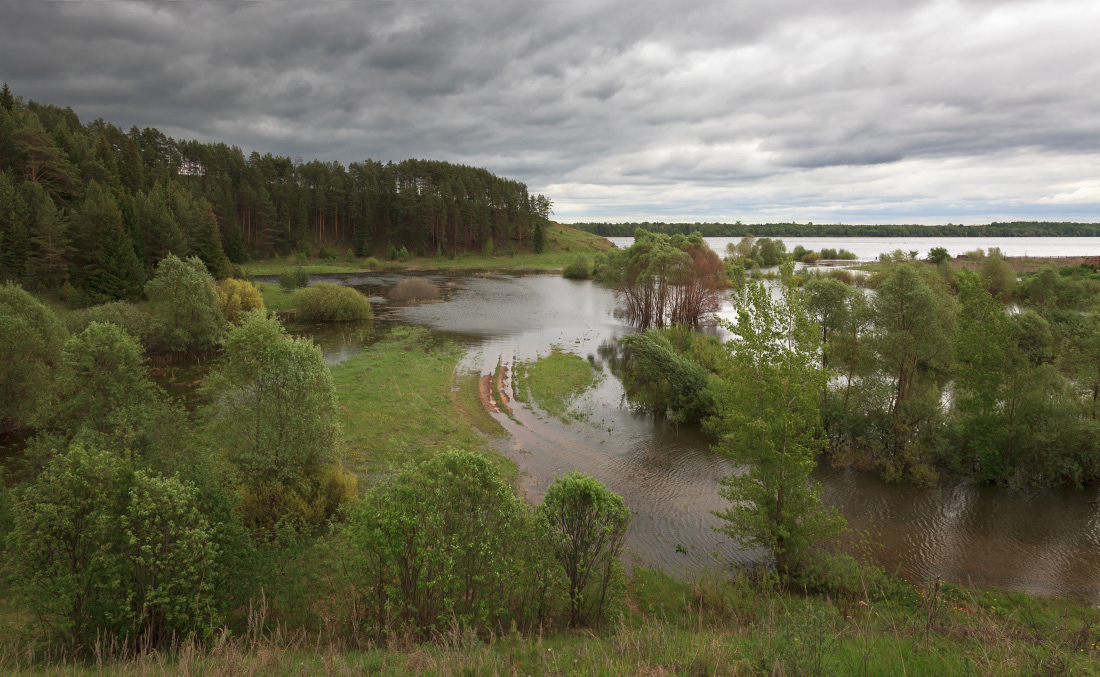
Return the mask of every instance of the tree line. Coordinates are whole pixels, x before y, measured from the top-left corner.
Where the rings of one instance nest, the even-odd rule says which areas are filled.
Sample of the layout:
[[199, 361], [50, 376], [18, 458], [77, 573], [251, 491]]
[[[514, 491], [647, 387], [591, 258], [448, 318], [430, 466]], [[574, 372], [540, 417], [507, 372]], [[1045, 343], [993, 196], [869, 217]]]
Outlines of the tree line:
[[35, 287], [58, 289], [67, 284], [97, 299], [134, 299], [159, 261], [169, 254], [199, 257], [215, 277], [226, 277], [232, 264], [298, 250], [329, 257], [337, 247], [350, 248], [357, 257], [401, 247], [418, 254], [456, 254], [473, 249], [541, 247], [552, 202], [542, 195], [530, 195], [524, 183], [496, 176], [485, 169], [437, 161], [411, 159], [396, 163], [368, 160], [348, 164], [244, 152], [237, 146], [174, 139], [153, 128], [123, 130], [99, 118], [83, 125], [73, 110], [16, 98], [5, 83], [0, 93], [0, 277]]
[[1054, 222], [996, 222], [978, 225], [945, 224], [939, 225], [895, 224], [868, 225], [862, 224], [766, 223], [762, 224], [726, 223], [671, 223], [651, 222], [629, 223], [572, 223], [571, 227], [605, 237], [630, 237], [638, 227], [653, 233], [688, 235], [696, 231], [705, 237], [743, 237], [749, 235], [772, 237], [1100, 237], [1100, 223]]

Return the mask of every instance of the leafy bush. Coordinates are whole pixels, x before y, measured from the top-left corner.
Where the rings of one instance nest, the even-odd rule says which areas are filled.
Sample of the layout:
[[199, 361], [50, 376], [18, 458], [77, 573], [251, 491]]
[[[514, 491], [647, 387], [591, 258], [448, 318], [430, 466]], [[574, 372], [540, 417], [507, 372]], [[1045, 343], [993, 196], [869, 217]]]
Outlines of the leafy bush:
[[822, 256], [815, 252], [811, 251], [804, 254], [799, 260], [804, 263], [808, 264], [812, 264], [817, 262], [821, 260]]
[[7, 538], [14, 586], [22, 602], [31, 609], [46, 629], [54, 631], [66, 639], [71, 651], [86, 649], [98, 638], [119, 637], [148, 649], [190, 636], [211, 625], [216, 605], [210, 580], [216, 556], [207, 522], [197, 510], [194, 488], [174, 478], [162, 478], [131, 470], [115, 452], [75, 445], [53, 460], [37, 479], [15, 497], [13, 530]]
[[619, 558], [631, 516], [621, 496], [613, 493], [597, 480], [574, 471], [556, 480], [548, 489], [539, 513], [546, 522], [550, 548], [558, 562], [564, 569], [568, 581], [570, 626], [599, 624], [618, 603], [624, 593], [624, 574]]
[[312, 286], [295, 291], [291, 302], [302, 317], [316, 321], [331, 321], [338, 322], [368, 319], [374, 315], [369, 300], [354, 288], [320, 282]]
[[241, 313], [265, 308], [261, 291], [252, 282], [230, 278], [216, 282], [216, 285], [220, 307], [225, 318], [232, 323], [237, 323]]
[[283, 271], [278, 276], [278, 282], [282, 290], [288, 292], [308, 286], [309, 282], [309, 273], [302, 269], [297, 268]]
[[267, 318], [260, 310], [245, 314], [242, 324], [228, 332], [221, 361], [203, 383], [202, 392], [210, 403], [206, 413], [209, 437], [242, 474], [243, 511], [248, 525], [257, 530], [271, 529], [284, 519], [298, 526], [316, 526], [328, 519], [346, 494], [347, 478], [333, 472], [339, 440], [335, 392], [331, 376], [320, 349], [308, 339], [290, 337], [277, 319]]
[[164, 326], [144, 307], [125, 301], [117, 301], [90, 307], [72, 314], [67, 322], [70, 333], [78, 334], [94, 322], [111, 324], [119, 327], [145, 347], [150, 348], [158, 345], [165, 340]]
[[429, 280], [422, 278], [409, 278], [399, 281], [388, 294], [391, 300], [404, 302], [409, 301], [421, 301], [438, 299], [440, 295], [439, 288]]
[[387, 246], [387, 251], [386, 258], [391, 261], [397, 260], [399, 256], [398, 250], [390, 242]]
[[943, 247], [935, 247], [930, 249], [927, 259], [932, 264], [938, 265], [947, 261], [951, 258], [947, 249]]
[[404, 262], [410, 260], [410, 253], [406, 246], [402, 246], [400, 250], [398, 250], [397, 255], [397, 259]]
[[377, 258], [373, 257], [367, 257], [363, 262], [363, 267], [370, 269], [375, 269], [381, 267], [381, 262]]
[[492, 238], [487, 238], [483, 244], [482, 251], [482, 256], [487, 257], [493, 256], [494, 250], [494, 246]]
[[324, 259], [330, 262], [335, 261], [337, 255], [336, 251], [324, 246], [319, 247], [318, 257]]
[[591, 276], [591, 265], [588, 259], [583, 254], [579, 254], [563, 269], [563, 277], [571, 279], [589, 279]]
[[822, 247], [819, 251], [820, 258], [824, 260], [834, 260], [838, 258], [838, 253], [836, 249], [832, 248]]
[[0, 430], [32, 424], [38, 415], [41, 405], [48, 397], [55, 369], [60, 365], [62, 349], [66, 336], [65, 328], [51, 310], [20, 287], [8, 283], [0, 286]]
[[552, 561], [545, 561], [537, 522], [530, 509], [501, 478], [491, 463], [483, 456], [461, 451], [445, 451], [417, 466], [407, 465], [397, 476], [370, 489], [348, 522], [343, 549], [344, 570], [368, 631], [380, 638], [385, 632], [409, 632], [422, 637], [457, 625], [484, 633], [514, 624], [527, 628], [540, 627], [546, 620], [554, 581], [561, 579]]
[[213, 278], [199, 258], [193, 256], [184, 261], [170, 254], [158, 264], [155, 276], [145, 287], [145, 292], [150, 301], [152, 313], [165, 327], [167, 344], [174, 350], [203, 350], [214, 346], [224, 334], [226, 323], [222, 314]]

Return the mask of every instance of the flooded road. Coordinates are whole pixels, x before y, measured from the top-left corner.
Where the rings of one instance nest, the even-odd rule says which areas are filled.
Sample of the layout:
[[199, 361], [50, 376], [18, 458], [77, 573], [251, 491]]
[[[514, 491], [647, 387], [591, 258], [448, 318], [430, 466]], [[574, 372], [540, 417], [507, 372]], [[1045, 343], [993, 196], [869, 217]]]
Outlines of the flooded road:
[[[623, 496], [634, 515], [626, 547], [641, 560], [677, 572], [699, 565], [760, 561], [760, 553], [740, 549], [713, 528], [722, 523], [710, 513], [725, 507], [717, 492], [719, 478], [733, 470], [729, 461], [710, 449], [711, 440], [695, 426], [670, 424], [632, 411], [612, 367], [619, 356], [615, 340], [633, 330], [615, 318], [612, 292], [592, 282], [567, 280], [555, 275], [501, 275], [466, 277], [450, 275], [432, 278], [444, 288], [444, 302], [402, 308], [383, 303], [388, 279], [356, 280], [356, 286], [375, 300], [379, 319], [356, 329], [296, 328], [319, 341], [330, 360], [339, 362], [385, 331], [388, 319], [428, 327], [468, 346], [468, 353], [461, 368], [488, 374], [501, 364], [533, 360], [557, 347], [590, 360], [603, 378], [574, 405], [582, 420], [566, 423], [515, 403], [514, 418], [493, 414], [512, 436], [500, 445], [500, 451], [516, 461], [524, 474], [522, 488], [536, 503], [555, 476], [575, 469], [596, 477]], [[813, 475], [822, 483], [825, 502], [838, 507], [854, 529], [867, 530], [880, 545], [874, 554], [883, 565], [910, 578], [966, 581], [1044, 594], [1077, 596], [1100, 604], [1100, 511], [1096, 489], [1074, 492], [1020, 492], [950, 483], [928, 489], [886, 483], [867, 473], [820, 468]]]

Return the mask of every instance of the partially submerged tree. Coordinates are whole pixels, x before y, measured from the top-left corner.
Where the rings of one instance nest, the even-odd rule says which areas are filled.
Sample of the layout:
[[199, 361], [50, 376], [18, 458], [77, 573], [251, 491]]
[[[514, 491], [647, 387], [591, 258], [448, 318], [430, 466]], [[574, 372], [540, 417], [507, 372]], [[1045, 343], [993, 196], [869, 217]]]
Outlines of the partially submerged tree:
[[149, 299], [153, 313], [164, 325], [169, 346], [176, 351], [201, 351], [214, 346], [224, 335], [226, 323], [222, 313], [213, 277], [207, 271], [202, 261], [195, 256], [182, 260], [170, 253], [159, 263], [155, 277], [145, 285], [145, 292]]
[[736, 322], [720, 321], [735, 336], [726, 343], [731, 363], [713, 389], [714, 413], [705, 423], [705, 428], [719, 437], [718, 450], [732, 458], [740, 469], [721, 480], [721, 495], [732, 503], [716, 515], [727, 522], [723, 531], [739, 542], [764, 548], [773, 554], [780, 573], [787, 574], [800, 567], [812, 543], [839, 534], [844, 520], [821, 504], [818, 487], [808, 479], [824, 441], [820, 434], [820, 394], [828, 375], [819, 363], [820, 329], [809, 317], [791, 278], [793, 265], [783, 267], [783, 286], [776, 297], [762, 282], [748, 282], [735, 297]]

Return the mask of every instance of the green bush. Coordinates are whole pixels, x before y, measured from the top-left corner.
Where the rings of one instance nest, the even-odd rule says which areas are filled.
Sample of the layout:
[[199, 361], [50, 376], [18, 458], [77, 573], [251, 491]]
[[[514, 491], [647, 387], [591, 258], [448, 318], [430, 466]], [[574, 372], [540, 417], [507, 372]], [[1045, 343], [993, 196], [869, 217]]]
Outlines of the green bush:
[[799, 260], [804, 263], [808, 264], [812, 264], [817, 262], [822, 259], [822, 256], [815, 252], [811, 251], [804, 254]]
[[579, 254], [563, 269], [563, 276], [570, 279], [589, 279], [591, 276], [591, 265], [588, 259], [583, 254]]
[[148, 349], [159, 345], [165, 341], [165, 331], [162, 323], [143, 307], [127, 301], [117, 301], [95, 306], [73, 313], [67, 321], [69, 331], [74, 334], [80, 333], [94, 322], [111, 324], [119, 327]]
[[369, 300], [354, 288], [320, 282], [312, 286], [295, 291], [291, 303], [302, 317], [310, 320], [339, 322], [369, 319], [374, 315]]
[[0, 430], [29, 425], [36, 421], [41, 406], [49, 395], [55, 371], [59, 365], [66, 334], [65, 328], [51, 310], [20, 287], [8, 283], [0, 286]]
[[938, 265], [947, 261], [951, 258], [947, 249], [943, 247], [934, 247], [929, 250], [927, 261], [933, 264]]
[[819, 251], [820, 259], [827, 260], [834, 260], [839, 258], [837, 250], [833, 248], [822, 247]]
[[570, 626], [599, 625], [620, 602], [624, 592], [625, 576], [619, 560], [631, 514], [621, 497], [593, 478], [574, 471], [556, 480], [548, 489], [539, 513], [545, 521], [551, 551], [564, 570], [568, 581], [569, 607]]
[[528, 629], [540, 627], [547, 621], [551, 596], [560, 575], [553, 561], [546, 560], [537, 523], [530, 508], [517, 496], [484, 456], [462, 451], [445, 451], [417, 466], [407, 465], [398, 475], [370, 489], [350, 518], [342, 548], [343, 569], [357, 607], [366, 611], [359, 617], [360, 629], [380, 639], [390, 633], [428, 637], [455, 626], [484, 634], [510, 626]]
[[382, 264], [377, 258], [373, 257], [369, 257], [364, 260], [362, 264], [364, 268], [371, 269], [375, 269], [380, 268]]
[[213, 347], [224, 334], [227, 324], [222, 314], [214, 280], [199, 257], [190, 257], [184, 261], [170, 254], [159, 263], [155, 276], [145, 287], [145, 293], [149, 299], [152, 313], [165, 327], [167, 343], [173, 351], [204, 350]]
[[309, 273], [302, 269], [297, 268], [283, 271], [278, 276], [278, 282], [282, 290], [288, 292], [308, 286], [309, 282]]
[[331, 262], [335, 261], [337, 255], [336, 251], [324, 246], [319, 247], [318, 257], [324, 259], [325, 259]]

